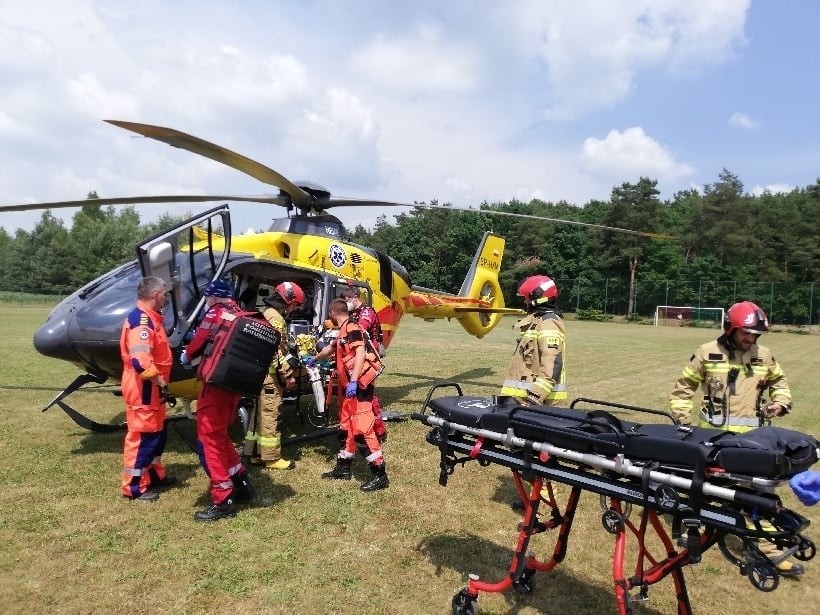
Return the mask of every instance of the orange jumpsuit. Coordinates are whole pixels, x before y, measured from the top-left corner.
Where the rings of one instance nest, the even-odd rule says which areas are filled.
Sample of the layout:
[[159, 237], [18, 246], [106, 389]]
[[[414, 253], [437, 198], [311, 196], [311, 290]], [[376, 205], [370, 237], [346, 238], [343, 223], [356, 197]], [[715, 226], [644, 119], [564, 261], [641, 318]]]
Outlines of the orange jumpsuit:
[[159, 387], [151, 380], [159, 375], [167, 382], [169, 378], [173, 359], [161, 314], [138, 301], [137, 306], [128, 316], [123, 325], [120, 340], [120, 352], [123, 365], [121, 388], [126, 408], [127, 430], [124, 443], [122, 493], [125, 497], [135, 498], [148, 490], [152, 484], [160, 483], [167, 476], [160, 459], [165, 447], [167, 433], [165, 428], [166, 406]]
[[[233, 492], [235, 481], [246, 472], [228, 432], [230, 426], [236, 417], [236, 410], [242, 395], [216, 386], [207, 384], [202, 387], [197, 398], [197, 435], [201, 445], [203, 466], [210, 479], [210, 492], [213, 503], [218, 505], [230, 498]], [[222, 320], [222, 313], [240, 311], [239, 306], [231, 300], [214, 304], [206, 313], [186, 349], [186, 353], [190, 359], [198, 357], [216, 332]]]
[[[384, 464], [383, 451], [374, 429], [375, 419], [372, 407], [372, 402], [374, 395], [374, 381], [376, 375], [366, 360], [360, 379], [356, 397], [344, 398], [340, 412], [340, 430], [347, 431], [344, 446], [339, 453], [339, 459], [352, 459], [357, 449], [371, 466], [375, 468]], [[336, 347], [336, 364], [340, 382], [340, 389], [343, 390], [350, 380], [348, 371], [353, 361], [358, 347], [365, 344], [364, 333], [357, 323], [347, 319], [341, 326], [335, 341]], [[368, 356], [368, 359], [373, 360], [375, 356]]]
[[[367, 333], [374, 349], [378, 349], [381, 344], [381, 328], [377, 314], [374, 308], [366, 305], [362, 305], [351, 314], [351, 318]], [[387, 430], [382, 416], [381, 407], [378, 397], [374, 393], [372, 401], [372, 407], [375, 419], [374, 428], [377, 436], [382, 443], [387, 439]]]

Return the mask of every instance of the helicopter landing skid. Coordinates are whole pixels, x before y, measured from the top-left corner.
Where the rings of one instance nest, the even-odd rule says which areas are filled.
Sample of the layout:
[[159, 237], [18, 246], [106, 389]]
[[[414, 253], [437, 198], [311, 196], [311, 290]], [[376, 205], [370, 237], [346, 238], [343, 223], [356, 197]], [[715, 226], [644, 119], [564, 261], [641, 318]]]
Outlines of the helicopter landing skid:
[[44, 412], [54, 405], [59, 405], [60, 401], [72, 393], [78, 390], [83, 386], [90, 383], [102, 384], [107, 380], [107, 376], [96, 374], [86, 373], [77, 377], [48, 404], [41, 410]]
[[[78, 425], [83, 428], [96, 433], [110, 433], [127, 429], [127, 423], [124, 421], [117, 423], [105, 424], [97, 422], [81, 413], [62, 401], [56, 401], [54, 405], [59, 407]], [[188, 420], [192, 418], [188, 413], [182, 412], [166, 416], [165, 424], [183, 419]]]

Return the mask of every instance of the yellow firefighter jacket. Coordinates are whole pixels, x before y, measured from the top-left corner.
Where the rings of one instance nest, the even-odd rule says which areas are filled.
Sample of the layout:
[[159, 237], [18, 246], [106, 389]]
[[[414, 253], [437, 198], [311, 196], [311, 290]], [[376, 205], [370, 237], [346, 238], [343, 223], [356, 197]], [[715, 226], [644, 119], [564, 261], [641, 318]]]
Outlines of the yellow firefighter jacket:
[[670, 409], [682, 424], [692, 424], [693, 397], [699, 387], [704, 391], [699, 412], [699, 425], [706, 427], [715, 427], [735, 431], [744, 431], [759, 426], [758, 407], [763, 401], [763, 393], [768, 389], [769, 403], [778, 402], [790, 409], [791, 395], [788, 383], [783, 371], [767, 347], [755, 345], [743, 354], [739, 350], [731, 351], [725, 344], [725, 338], [721, 337], [699, 347], [677, 381], [670, 399]]
[[563, 322], [559, 315], [552, 311], [537, 311], [521, 319], [516, 326], [519, 332], [519, 337], [500, 394], [524, 398], [536, 404], [559, 405], [567, 401], [567, 392], [564, 362], [566, 332]]
[[270, 374], [278, 376], [278, 383], [283, 386], [287, 379], [294, 376], [294, 371], [287, 359], [289, 353], [288, 342], [288, 334], [285, 320], [278, 310], [271, 307], [267, 307], [261, 312], [265, 318], [274, 329], [280, 333], [281, 338], [279, 348], [271, 363], [269, 370]]

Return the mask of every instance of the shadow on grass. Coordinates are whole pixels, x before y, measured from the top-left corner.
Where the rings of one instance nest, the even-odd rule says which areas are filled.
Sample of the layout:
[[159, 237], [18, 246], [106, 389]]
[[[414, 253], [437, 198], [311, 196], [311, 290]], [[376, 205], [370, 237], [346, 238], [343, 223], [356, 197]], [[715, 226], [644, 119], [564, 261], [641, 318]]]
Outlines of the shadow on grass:
[[[401, 401], [421, 387], [428, 389], [434, 385], [446, 382], [456, 382], [464, 388], [470, 386], [488, 387], [488, 382], [479, 378], [485, 378], [493, 374], [493, 369], [482, 367], [465, 371], [449, 376], [405, 373], [398, 371], [390, 373], [394, 378], [412, 378], [415, 382], [404, 385], [381, 386], [377, 388], [378, 395], [387, 403], [393, 403]], [[454, 395], [456, 390], [450, 388], [448, 392], [442, 394]]]
[[[547, 573], [536, 573], [532, 579], [534, 587], [531, 593], [524, 594], [510, 588], [501, 593], [511, 614], [525, 608], [534, 608], [551, 613], [586, 613], [591, 615], [603, 612], [612, 612], [616, 609], [615, 595], [610, 585], [604, 586], [593, 585], [562, 571], [560, 566]], [[438, 577], [444, 568], [459, 572], [465, 580], [465, 585], [453, 588], [453, 595], [465, 587], [468, 574], [477, 574], [483, 582], [497, 583], [505, 578], [514, 554], [512, 549], [502, 547], [473, 534], [437, 534], [427, 537], [418, 544], [417, 550], [425, 555], [435, 569]], [[661, 612], [642, 605], [638, 612], [649, 615], [661, 615]], [[479, 605], [482, 597], [487, 592], [479, 592]]]

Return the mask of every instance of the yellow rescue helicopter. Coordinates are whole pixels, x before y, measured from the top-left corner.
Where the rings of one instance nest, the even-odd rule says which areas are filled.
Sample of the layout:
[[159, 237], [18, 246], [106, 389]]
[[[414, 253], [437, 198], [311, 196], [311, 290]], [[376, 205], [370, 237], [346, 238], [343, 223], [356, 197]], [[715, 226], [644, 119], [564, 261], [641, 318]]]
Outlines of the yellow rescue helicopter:
[[[57, 305], [34, 336], [34, 347], [42, 354], [76, 364], [83, 372], [43, 409], [58, 405], [82, 426], [101, 431], [122, 426], [103, 426], [85, 417], [65, 403], [65, 397], [87, 384], [120, 379], [122, 367], [118, 345], [123, 318], [135, 302], [135, 290], [141, 275], [155, 275], [164, 278], [172, 292], [164, 321], [172, 345], [177, 353], [200, 317], [204, 303], [202, 291], [213, 278], [230, 277], [236, 282], [238, 296], [259, 300], [281, 281], [296, 282], [307, 294], [303, 308], [290, 316], [291, 333], [296, 334], [318, 328], [327, 314], [330, 301], [352, 287], [365, 296], [379, 315], [386, 347], [390, 344], [402, 317], [408, 314], [426, 319], [454, 318], [470, 334], [481, 338], [496, 326], [504, 313], [519, 312], [505, 307], [498, 279], [504, 248], [504, 239], [488, 232], [483, 237], [458, 295], [414, 286], [405, 267], [379, 250], [349, 242], [342, 222], [326, 212], [332, 207], [358, 205], [390, 206], [406, 204], [379, 201], [335, 198], [324, 187], [308, 182], [294, 183], [270, 168], [220, 146], [170, 128], [110, 120], [111, 124], [218, 161], [279, 189], [279, 193], [271, 196], [146, 196], [1, 206], [0, 212], [98, 205], [223, 201], [268, 203], [285, 207], [289, 216], [274, 220], [268, 231], [232, 236], [228, 203], [194, 216], [136, 246], [138, 258], [85, 285]], [[176, 365], [169, 386], [170, 394], [188, 401], [196, 397], [196, 381], [192, 369]]]

